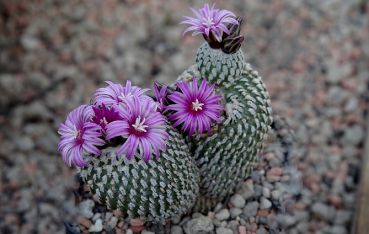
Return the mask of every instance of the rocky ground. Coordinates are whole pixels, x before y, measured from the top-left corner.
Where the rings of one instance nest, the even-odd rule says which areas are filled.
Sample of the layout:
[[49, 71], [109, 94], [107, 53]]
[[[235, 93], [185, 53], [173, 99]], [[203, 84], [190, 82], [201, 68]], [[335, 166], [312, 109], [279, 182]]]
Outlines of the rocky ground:
[[[116, 229], [117, 233], [130, 233], [132, 227], [117, 214], [107, 212], [91, 200], [75, 205], [75, 170], [67, 168], [56, 151], [58, 137], [56, 130], [69, 111], [81, 103], [88, 102], [92, 92], [106, 80], [121, 82], [130, 79], [137, 85], [150, 86], [153, 80], [171, 82], [194, 61], [194, 54], [202, 39], [181, 35], [184, 28], [178, 25], [182, 15], [189, 14], [188, 7], [195, 5], [190, 1], [171, 0], [163, 2], [158, 0], [92, 1], [16, 1], [0, 1], [0, 233], [65, 233], [64, 223], [72, 223], [91, 231]], [[365, 121], [368, 108], [369, 92], [369, 3], [364, 0], [343, 1], [333, 0], [320, 1], [316, 0], [247, 0], [242, 1], [217, 1], [218, 6], [226, 8], [246, 17], [244, 52], [249, 63], [263, 76], [271, 96], [275, 113], [287, 120], [294, 130], [294, 147], [286, 149], [286, 145], [278, 143], [269, 145], [254, 173], [231, 199], [208, 214], [196, 214], [173, 221], [171, 233], [193, 233], [199, 229], [212, 233], [350, 233], [365, 135]], [[147, 225], [145, 233], [154, 231], [155, 227]]]

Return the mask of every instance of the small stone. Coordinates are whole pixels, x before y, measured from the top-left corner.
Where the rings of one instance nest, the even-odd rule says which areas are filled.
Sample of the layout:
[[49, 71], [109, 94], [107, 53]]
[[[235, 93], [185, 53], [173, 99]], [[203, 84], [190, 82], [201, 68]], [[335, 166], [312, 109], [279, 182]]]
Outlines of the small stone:
[[267, 198], [271, 197], [270, 196], [270, 189], [265, 187], [263, 189], [263, 196]]
[[103, 230], [103, 226], [102, 221], [101, 219], [97, 219], [95, 223], [94, 225], [93, 223], [92, 227], [91, 225], [88, 231], [91, 232], [101, 232]]
[[140, 233], [143, 234], [155, 234], [155, 233], [150, 231], [144, 230]]
[[247, 183], [243, 183], [239, 192], [237, 193], [239, 194], [246, 200], [250, 199], [250, 198], [254, 197], [254, 190], [253, 183], [251, 182], [245, 182]]
[[262, 197], [260, 201], [260, 208], [263, 209], [269, 209], [272, 205], [271, 201], [264, 197]]
[[283, 173], [283, 169], [279, 167], [273, 167], [275, 168], [271, 168], [267, 173], [267, 181], [271, 182], [275, 182], [280, 180], [280, 176], [281, 177]]
[[348, 224], [351, 220], [352, 216], [352, 212], [344, 210], [339, 210], [336, 212], [335, 219], [334, 223], [340, 225], [344, 225]]
[[343, 226], [334, 226], [331, 228], [331, 232], [329, 233], [340, 234], [347, 234], [347, 231], [345, 227]]
[[241, 234], [246, 234], [247, 232], [246, 231], [246, 227], [244, 226], [239, 226], [238, 233]]
[[232, 218], [235, 218], [239, 216], [242, 212], [243, 211], [239, 208], [231, 208], [230, 210], [230, 214]]
[[363, 141], [365, 134], [363, 127], [361, 127], [357, 125], [356, 125], [352, 127], [348, 127], [345, 131], [344, 136], [345, 143], [346, 142], [352, 145], [357, 145], [361, 143]]
[[322, 219], [328, 221], [332, 220], [334, 216], [334, 208], [330, 207], [325, 204], [321, 203], [316, 203], [312, 206], [312, 210], [313, 214], [317, 216], [317, 217]]
[[305, 222], [300, 222], [299, 224], [298, 222], [297, 229], [299, 231], [301, 232], [299, 233], [307, 233], [308, 228], [308, 224]]
[[275, 200], [279, 200], [281, 196], [281, 191], [277, 190], [273, 190], [272, 193], [272, 198]]
[[94, 214], [92, 210], [95, 204], [93, 200], [87, 199], [89, 200], [82, 201], [79, 205], [79, 213], [84, 217], [88, 219], [92, 218]]
[[185, 233], [190, 234], [209, 234], [213, 232], [214, 227], [213, 223], [211, 219], [205, 216], [202, 216], [197, 218], [189, 220], [184, 226], [184, 229]]
[[112, 216], [109, 221], [108, 224], [108, 226], [110, 229], [114, 229], [117, 224], [118, 220], [118, 218], [114, 216]]
[[38, 38], [32, 36], [26, 35], [21, 37], [21, 43], [24, 48], [31, 51], [32, 50], [36, 49], [40, 46], [40, 42]]
[[183, 231], [181, 227], [177, 225], [175, 225], [171, 227], [171, 234], [183, 234]]
[[217, 213], [215, 214], [215, 218], [221, 221], [228, 219], [230, 217], [230, 213], [228, 209], [223, 209], [221, 210]]
[[243, 214], [247, 217], [251, 217], [255, 216], [257, 212], [259, 207], [259, 203], [255, 201], [253, 202], [251, 202], [246, 205], [243, 210]]
[[230, 229], [222, 227], [218, 227], [216, 230], [216, 234], [233, 234], [233, 231]]
[[256, 234], [268, 234], [268, 232], [264, 227], [260, 227], [256, 232]]
[[235, 194], [235, 195], [231, 197], [230, 202], [234, 207], [239, 208], [243, 208], [245, 205], [245, 199], [239, 194]]
[[295, 217], [296, 216], [286, 215], [282, 215], [278, 216], [278, 221], [282, 226], [283, 227], [285, 228], [293, 226], [296, 222], [297, 221]]
[[79, 223], [83, 226], [87, 228], [89, 228], [91, 225], [92, 224], [90, 220], [84, 217], [82, 217], [79, 219]]
[[127, 229], [126, 232], [126, 234], [133, 234], [133, 231], [131, 229]]

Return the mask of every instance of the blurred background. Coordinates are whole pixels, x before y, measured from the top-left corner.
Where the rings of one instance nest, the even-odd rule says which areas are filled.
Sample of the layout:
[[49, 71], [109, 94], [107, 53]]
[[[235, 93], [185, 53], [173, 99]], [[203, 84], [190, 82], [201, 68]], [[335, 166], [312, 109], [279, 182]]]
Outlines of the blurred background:
[[[183, 26], [178, 25], [184, 15], [191, 15], [189, 8], [203, 6], [204, 1], [174, 0], [104, 0], [75, 1], [41, 0], [1, 0], [0, 5], [0, 233], [64, 233], [63, 221], [74, 219], [76, 212], [73, 193], [73, 177], [76, 171], [65, 166], [57, 150], [58, 137], [57, 128], [71, 110], [81, 104], [88, 102], [95, 89], [104, 85], [105, 80], [123, 83], [129, 78], [136, 85], [150, 87], [154, 80], [167, 83], [173, 82], [180, 73], [193, 63], [196, 50], [203, 41], [201, 37], [182, 36]], [[291, 222], [286, 228], [293, 229], [300, 225], [306, 225], [311, 234], [325, 228], [333, 233], [349, 233], [351, 222], [354, 214], [355, 196], [357, 190], [365, 135], [369, 91], [369, 3], [365, 0], [240, 0], [236, 1], [216, 1], [217, 7], [230, 10], [246, 18], [244, 29], [246, 40], [242, 48], [248, 61], [262, 76], [270, 93], [274, 112], [287, 119], [295, 131], [296, 145], [295, 166], [301, 174], [302, 191], [296, 199], [306, 214], [302, 220]]]

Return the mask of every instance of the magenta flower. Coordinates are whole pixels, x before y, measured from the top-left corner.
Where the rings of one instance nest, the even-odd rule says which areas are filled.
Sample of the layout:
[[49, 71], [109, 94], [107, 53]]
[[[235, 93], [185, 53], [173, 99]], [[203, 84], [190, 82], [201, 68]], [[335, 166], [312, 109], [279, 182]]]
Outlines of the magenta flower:
[[160, 150], [164, 150], [169, 136], [166, 131], [165, 126], [165, 118], [157, 110], [157, 104], [147, 98], [140, 98], [134, 97], [126, 101], [126, 106], [119, 105], [119, 112], [123, 120], [117, 120], [112, 122], [107, 125], [107, 133], [106, 137], [108, 140], [120, 136], [127, 139], [125, 142], [120, 148], [117, 153], [120, 154], [125, 153], [128, 159], [131, 159], [138, 149], [141, 156], [142, 155], [145, 161], [148, 161], [153, 153], [159, 158]]
[[85, 161], [83, 159], [83, 155], [84, 151], [99, 156], [101, 152], [97, 147], [105, 144], [105, 141], [100, 138], [101, 134], [101, 127], [97, 124], [90, 122], [92, 115], [92, 108], [86, 105], [82, 105], [69, 113], [65, 122], [60, 125], [58, 132], [61, 136], [60, 141], [58, 145], [58, 150], [62, 155], [63, 159], [66, 164], [70, 166], [73, 164], [78, 167], [82, 167], [86, 165]]
[[192, 8], [191, 9], [195, 16], [195, 18], [187, 16], [184, 16], [185, 20], [179, 24], [186, 24], [190, 25], [184, 32], [184, 34], [190, 31], [193, 31], [192, 35], [203, 34], [208, 39], [212, 34], [218, 42], [222, 41], [223, 32], [229, 34], [229, 30], [225, 24], [229, 23], [230, 24], [238, 24], [238, 22], [235, 18], [235, 14], [230, 11], [217, 9], [215, 7], [214, 3], [210, 9], [209, 4], [205, 4], [203, 8], [196, 10]]
[[204, 78], [199, 88], [197, 81], [194, 77], [191, 83], [183, 82], [177, 83], [179, 90], [167, 97], [175, 103], [170, 105], [166, 108], [175, 112], [169, 115], [169, 119], [174, 122], [173, 126], [176, 127], [182, 123], [182, 130], [188, 132], [191, 137], [195, 132], [200, 134], [206, 131], [210, 132], [212, 123], [220, 121], [220, 113], [223, 108], [220, 104], [221, 96], [216, 94], [214, 90], [214, 85], [209, 86]]
[[168, 87], [165, 85], [161, 85], [157, 82], [154, 82], [154, 95], [156, 99], [159, 104], [158, 109], [160, 112], [164, 111], [167, 104]]
[[114, 106], [106, 107], [104, 103], [103, 103], [99, 106], [92, 106], [92, 107], [94, 114], [91, 119], [92, 122], [97, 124], [101, 126], [101, 129], [104, 134], [106, 133], [106, 125], [111, 122], [117, 120], [121, 119], [119, 115], [119, 113], [116, 109], [116, 106]]
[[134, 96], [135, 96], [139, 97], [145, 93], [148, 89], [142, 89], [138, 87], [134, 86], [132, 86], [130, 81], [129, 80], [126, 82], [126, 86], [123, 86], [119, 84], [116, 84], [110, 81], [105, 82], [109, 85], [106, 87], [97, 89], [94, 95], [94, 103], [98, 105], [104, 104], [109, 107], [117, 104], [124, 103], [129, 99]]

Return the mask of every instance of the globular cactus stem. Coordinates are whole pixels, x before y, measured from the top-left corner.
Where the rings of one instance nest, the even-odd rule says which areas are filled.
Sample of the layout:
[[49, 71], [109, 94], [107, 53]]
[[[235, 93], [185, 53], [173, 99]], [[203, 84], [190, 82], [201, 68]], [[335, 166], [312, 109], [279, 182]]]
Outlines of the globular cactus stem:
[[94, 157], [88, 157], [88, 166], [80, 169], [80, 174], [85, 183], [91, 188], [91, 191], [101, 203], [106, 204], [108, 208], [112, 210], [116, 209], [120, 210], [131, 218], [140, 218], [146, 221], [162, 222], [174, 216], [182, 215], [190, 210], [193, 205], [198, 194], [198, 170], [189, 155], [189, 150], [182, 137], [177, 130], [169, 127], [168, 131], [170, 135], [167, 149], [161, 153], [160, 157], [149, 160], [147, 163], [138, 157], [128, 159], [123, 155], [116, 155], [117, 148], [106, 148], [98, 158]]

